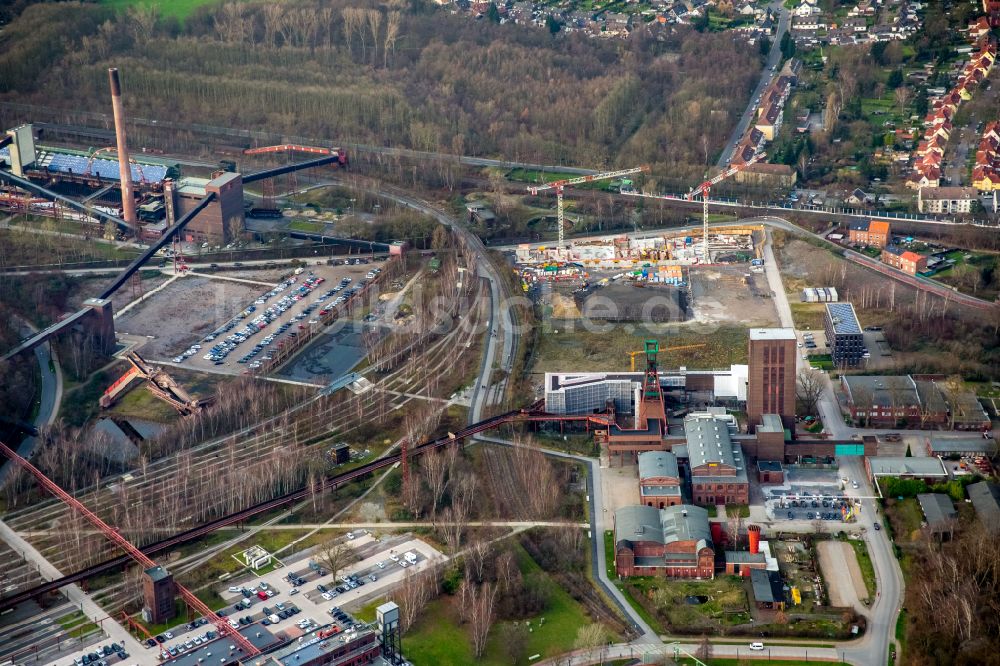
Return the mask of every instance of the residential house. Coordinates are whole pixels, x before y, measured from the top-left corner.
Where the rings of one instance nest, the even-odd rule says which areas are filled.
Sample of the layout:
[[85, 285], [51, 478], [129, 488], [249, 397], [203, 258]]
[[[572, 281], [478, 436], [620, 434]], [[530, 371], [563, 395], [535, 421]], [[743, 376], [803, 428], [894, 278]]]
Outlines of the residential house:
[[879, 220], [871, 220], [867, 222], [855, 223], [850, 226], [849, 233], [849, 240], [851, 243], [881, 248], [886, 246], [889, 242], [891, 238], [891, 229], [888, 222]]
[[977, 201], [978, 194], [976, 187], [928, 187], [918, 189], [918, 210], [922, 213], [954, 214], [971, 213], [973, 202]]
[[865, 192], [859, 188], [856, 188], [845, 200], [848, 204], [857, 206], [864, 205], [873, 205], [875, 202], [875, 197]]
[[883, 249], [881, 256], [881, 261], [886, 264], [912, 275], [927, 271], [927, 257], [905, 249], [895, 245], [890, 244]]

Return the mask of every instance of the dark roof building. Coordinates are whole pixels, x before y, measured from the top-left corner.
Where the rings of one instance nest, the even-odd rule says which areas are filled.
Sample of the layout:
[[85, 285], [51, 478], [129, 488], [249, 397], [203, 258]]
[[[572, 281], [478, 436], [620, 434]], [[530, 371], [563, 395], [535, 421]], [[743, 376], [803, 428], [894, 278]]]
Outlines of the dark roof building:
[[967, 492], [979, 518], [986, 529], [992, 532], [1000, 532], [1000, 485], [992, 482], [983, 481], [967, 486]]
[[832, 359], [836, 366], [856, 366], [861, 360], [864, 352], [863, 333], [852, 304], [847, 301], [837, 303], [826, 303], [826, 310], [824, 320], [824, 327], [827, 341], [830, 346]]
[[761, 608], [783, 609], [786, 601], [784, 585], [779, 572], [759, 569], [751, 569], [750, 574], [755, 603]]
[[951, 499], [948, 495], [940, 493], [925, 493], [916, 495], [929, 529], [932, 534], [940, 535], [947, 534], [952, 535], [957, 516], [957, 512]]

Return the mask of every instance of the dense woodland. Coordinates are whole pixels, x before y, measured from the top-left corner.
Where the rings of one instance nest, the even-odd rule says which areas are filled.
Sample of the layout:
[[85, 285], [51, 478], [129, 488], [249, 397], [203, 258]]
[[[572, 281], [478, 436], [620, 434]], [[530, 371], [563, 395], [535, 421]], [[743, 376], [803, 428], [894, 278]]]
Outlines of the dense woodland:
[[760, 55], [729, 35], [680, 30], [662, 42], [640, 35], [620, 43], [509, 25], [501, 26], [454, 16], [417, 0], [409, 3], [333, 2], [233, 3], [200, 9], [182, 25], [140, 8], [116, 15], [103, 6], [76, 3], [32, 4], [0, 36], [0, 97], [16, 101], [108, 112], [107, 66], [121, 67], [129, 112], [137, 116], [282, 132], [344, 142], [366, 142], [456, 153], [503, 156], [510, 159], [602, 165], [648, 163], [664, 173], [685, 170], [699, 177], [724, 144], [760, 70]]

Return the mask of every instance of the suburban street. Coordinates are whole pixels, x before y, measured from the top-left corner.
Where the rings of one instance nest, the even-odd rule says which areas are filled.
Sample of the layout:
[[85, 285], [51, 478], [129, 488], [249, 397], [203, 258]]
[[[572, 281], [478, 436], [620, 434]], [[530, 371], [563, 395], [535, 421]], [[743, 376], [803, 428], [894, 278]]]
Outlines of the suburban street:
[[762, 93], [775, 73], [770, 69], [779, 65], [782, 59], [780, 47], [781, 39], [788, 29], [790, 21], [790, 12], [780, 0], [776, 0], [768, 5], [771, 10], [779, 13], [779, 20], [776, 32], [772, 40], [771, 47], [763, 67], [759, 81], [750, 96], [746, 109], [740, 118], [721, 153], [716, 165], [719, 169], [725, 167], [731, 160], [736, 146], [755, 116], [757, 107], [756, 100]]

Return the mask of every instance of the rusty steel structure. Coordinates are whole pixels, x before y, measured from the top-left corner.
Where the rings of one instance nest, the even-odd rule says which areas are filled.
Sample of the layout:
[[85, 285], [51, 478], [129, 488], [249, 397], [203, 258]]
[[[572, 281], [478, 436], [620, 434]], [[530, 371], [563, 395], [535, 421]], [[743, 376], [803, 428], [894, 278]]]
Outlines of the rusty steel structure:
[[[126, 553], [131, 560], [147, 570], [159, 566], [140, 549], [129, 541], [115, 528], [106, 523], [79, 501], [69, 494], [28, 461], [0, 441], [0, 452], [36, 479], [43, 488], [58, 498], [71, 509], [77, 512]], [[213, 611], [192, 592], [175, 581], [175, 588], [189, 606], [214, 624], [220, 635], [235, 642], [248, 658], [262, 653], [249, 640]]]

